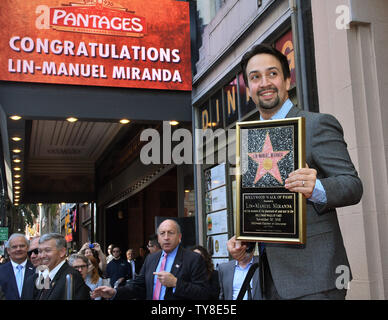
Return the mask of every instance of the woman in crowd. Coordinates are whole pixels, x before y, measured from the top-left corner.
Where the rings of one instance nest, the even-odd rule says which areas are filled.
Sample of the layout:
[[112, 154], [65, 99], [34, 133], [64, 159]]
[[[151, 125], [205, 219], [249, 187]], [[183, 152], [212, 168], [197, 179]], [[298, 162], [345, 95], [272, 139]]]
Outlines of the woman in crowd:
[[[91, 291], [92, 291], [98, 287], [102, 286], [104, 285], [103, 280], [100, 276], [98, 271], [99, 267], [96, 259], [92, 256], [88, 256], [87, 259], [90, 261], [89, 266], [87, 274], [85, 279], [84, 279], [86, 284], [90, 287]], [[100, 301], [101, 297], [100, 297], [99, 297], [95, 299]]]
[[213, 300], [217, 300], [219, 299], [220, 287], [219, 282], [218, 271], [214, 269], [214, 265], [211, 258], [210, 254], [208, 252], [203, 246], [197, 245], [198, 246], [194, 246], [191, 250], [201, 255], [204, 260], [206, 264], [207, 270], [208, 280], [211, 290], [210, 294], [209, 299]]

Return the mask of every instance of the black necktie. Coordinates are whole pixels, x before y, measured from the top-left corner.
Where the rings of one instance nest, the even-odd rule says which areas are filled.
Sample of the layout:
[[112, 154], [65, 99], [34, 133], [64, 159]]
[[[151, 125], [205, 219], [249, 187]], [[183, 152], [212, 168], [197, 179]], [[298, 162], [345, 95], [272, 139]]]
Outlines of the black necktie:
[[50, 288], [48, 289], [44, 289], [46, 288], [41, 289], [41, 294], [40, 292], [39, 300], [46, 300], [51, 289], [51, 279], [50, 281]]
[[247, 289], [248, 295], [248, 300], [252, 300], [252, 294], [250, 284]]
[[265, 247], [263, 243], [260, 243], [259, 248], [260, 248], [259, 265], [259, 277], [260, 287], [262, 295], [262, 298], [264, 298], [265, 288], [265, 280], [264, 282], [265, 272], [264, 259], [266, 259], [266, 256]]
[[236, 300], [242, 300], [244, 296], [246, 291], [248, 290], [248, 301], [249, 299], [249, 295], [251, 295], [251, 299], [249, 300], [252, 300], [252, 297], [250, 287], [250, 280], [251, 280], [256, 269], [259, 265], [258, 263], [253, 263], [248, 271], [248, 272], [240, 289], [238, 296]]
[[41, 294], [40, 292], [39, 300], [46, 300], [46, 299], [49, 289], [43, 289], [45, 288], [41, 289]]

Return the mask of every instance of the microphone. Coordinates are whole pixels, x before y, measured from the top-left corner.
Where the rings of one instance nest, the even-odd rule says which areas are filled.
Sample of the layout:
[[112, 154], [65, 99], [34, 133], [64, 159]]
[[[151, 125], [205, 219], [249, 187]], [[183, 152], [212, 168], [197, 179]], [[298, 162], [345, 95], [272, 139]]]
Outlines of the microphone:
[[66, 300], [73, 300], [73, 278], [71, 274], [67, 274], [66, 277]]

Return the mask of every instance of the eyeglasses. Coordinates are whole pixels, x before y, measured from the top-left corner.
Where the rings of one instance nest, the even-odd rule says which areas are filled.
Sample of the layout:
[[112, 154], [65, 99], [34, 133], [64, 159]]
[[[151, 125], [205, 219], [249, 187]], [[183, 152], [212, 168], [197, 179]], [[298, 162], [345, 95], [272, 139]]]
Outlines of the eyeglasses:
[[87, 268], [89, 266], [85, 264], [86, 265], [82, 265], [74, 266], [73, 264], [73, 268], [77, 269], [81, 269], [82, 271], [83, 268]]
[[38, 255], [39, 251], [38, 252], [38, 248], [36, 248], [27, 252], [29, 258], [30, 256], [31, 258], [32, 253], [35, 253], [33, 254]]

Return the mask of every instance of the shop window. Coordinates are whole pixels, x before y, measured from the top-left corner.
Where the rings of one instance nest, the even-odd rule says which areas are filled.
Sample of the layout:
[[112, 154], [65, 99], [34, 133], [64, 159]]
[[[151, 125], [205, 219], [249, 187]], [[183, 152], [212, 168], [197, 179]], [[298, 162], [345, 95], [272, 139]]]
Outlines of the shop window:
[[208, 102], [201, 108], [199, 109], [201, 110], [200, 113], [201, 123], [200, 128], [204, 130], [209, 129], [211, 128], [211, 124], [210, 111], [209, 103]]
[[237, 85], [237, 78], [235, 78], [224, 87], [224, 97], [225, 111], [226, 127], [230, 126], [232, 124], [238, 120], [238, 105], [237, 100], [238, 102]]
[[195, 197], [194, 184], [193, 167], [190, 165], [188, 165], [183, 168], [184, 172], [183, 185], [184, 183], [184, 216], [187, 217], [194, 216], [195, 214]]
[[203, 28], [211, 22], [216, 15], [218, 11], [222, 8], [226, 1], [227, 0], [197, 0], [197, 7], [198, 17], [201, 24], [200, 29], [203, 30]]
[[195, 194], [194, 190], [185, 189], [184, 206], [184, 215], [185, 217], [189, 217], [194, 216], [195, 212]]
[[238, 77], [239, 99], [241, 112], [241, 118], [242, 118], [252, 111], [257, 110], [255, 104], [251, 98], [250, 98], [248, 89], [245, 84], [242, 73], [241, 72], [238, 76]]
[[222, 90], [220, 90], [210, 98], [210, 103], [211, 123], [211, 128], [213, 129], [222, 128], [223, 126], [223, 113], [222, 94]]

